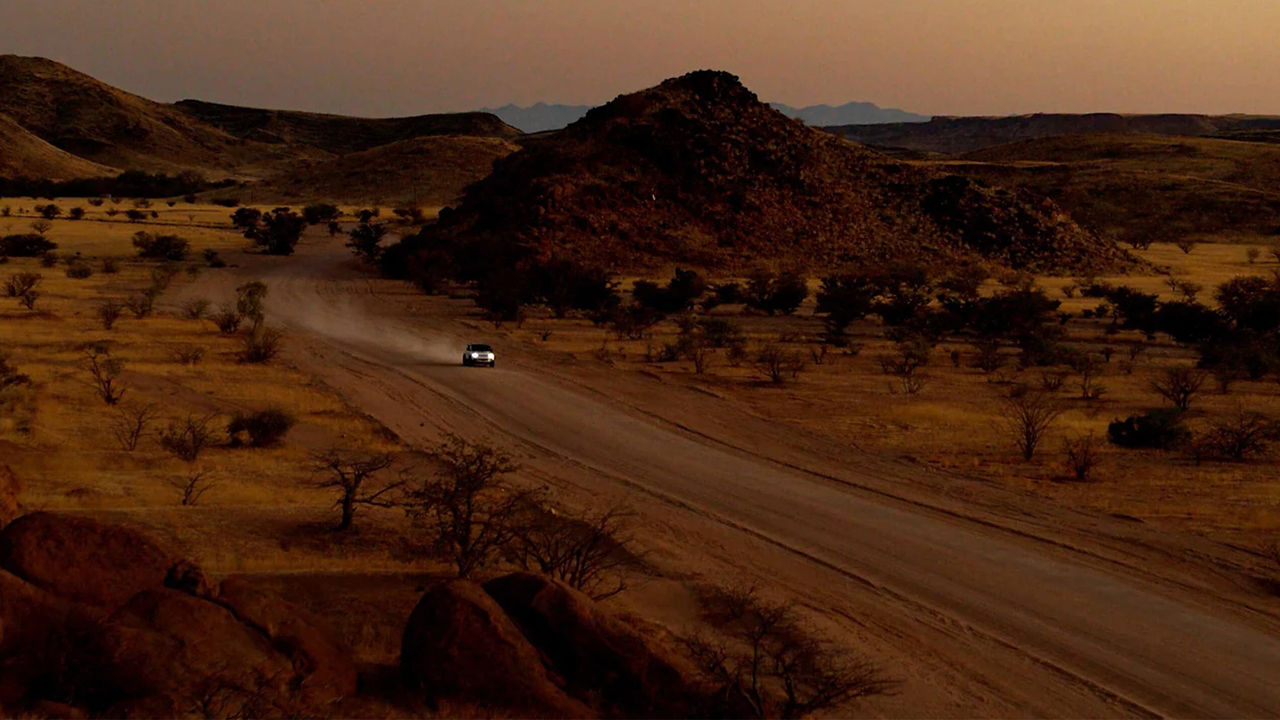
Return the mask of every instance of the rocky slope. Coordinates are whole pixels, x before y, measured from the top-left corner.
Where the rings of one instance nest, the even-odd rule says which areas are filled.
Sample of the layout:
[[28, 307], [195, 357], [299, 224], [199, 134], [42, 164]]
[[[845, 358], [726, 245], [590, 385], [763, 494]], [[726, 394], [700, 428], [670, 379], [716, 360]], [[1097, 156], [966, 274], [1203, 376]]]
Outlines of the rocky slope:
[[973, 181], [899, 163], [788, 118], [763, 103], [728, 72], [697, 71], [640, 92], [619, 97], [560, 132], [526, 139], [524, 149], [499, 161], [489, 177], [470, 188], [459, 208], [443, 213], [433, 239], [490, 243], [534, 257], [558, 256], [617, 269], [640, 269], [676, 263], [739, 270], [763, 261], [827, 268], [845, 263], [917, 258], [931, 261], [983, 257], [1012, 266], [1064, 271], [1126, 262], [1115, 246], [1081, 229], [1052, 202], [1026, 191], [993, 189]]

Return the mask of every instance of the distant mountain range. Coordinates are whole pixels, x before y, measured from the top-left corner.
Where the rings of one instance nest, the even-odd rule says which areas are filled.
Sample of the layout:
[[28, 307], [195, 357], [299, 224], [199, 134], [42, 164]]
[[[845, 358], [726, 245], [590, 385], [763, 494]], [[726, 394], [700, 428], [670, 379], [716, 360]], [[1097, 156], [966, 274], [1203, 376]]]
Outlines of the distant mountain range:
[[[780, 103], [769, 104], [789, 117], [798, 118], [810, 125], [816, 126], [927, 122], [931, 116], [912, 113], [897, 109], [883, 108], [868, 102], [852, 102], [837, 106], [822, 104], [798, 108]], [[506, 123], [529, 133], [560, 129], [581, 118], [593, 106], [579, 105], [549, 104], [540, 102], [526, 108], [510, 104], [497, 108], [482, 108], [480, 112], [490, 113], [497, 116]]]

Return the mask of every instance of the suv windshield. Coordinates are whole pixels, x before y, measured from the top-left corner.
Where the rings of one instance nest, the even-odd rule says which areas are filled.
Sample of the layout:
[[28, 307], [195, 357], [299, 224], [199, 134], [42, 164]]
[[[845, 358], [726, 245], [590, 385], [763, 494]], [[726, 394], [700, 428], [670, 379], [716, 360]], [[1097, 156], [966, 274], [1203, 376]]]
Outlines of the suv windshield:
[[468, 350], [472, 351], [481, 352], [487, 352], [491, 351], [491, 346], [484, 344], [473, 344], [468, 346]]

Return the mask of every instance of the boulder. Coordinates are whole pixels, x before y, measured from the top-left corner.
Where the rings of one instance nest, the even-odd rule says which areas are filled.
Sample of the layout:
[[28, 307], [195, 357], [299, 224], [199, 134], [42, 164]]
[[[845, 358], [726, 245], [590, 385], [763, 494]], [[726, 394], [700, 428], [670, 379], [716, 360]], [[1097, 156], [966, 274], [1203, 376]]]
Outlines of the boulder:
[[22, 515], [0, 531], [0, 567], [39, 587], [62, 597], [112, 610], [119, 607], [140, 591], [162, 587], [168, 571], [177, 559], [145, 534], [127, 527], [104, 524], [88, 518], [43, 512]]
[[593, 714], [591, 710], [559, 689], [543, 664], [537, 651], [491, 597], [479, 585], [463, 580], [455, 580], [436, 587], [425, 594], [413, 611], [403, 634], [400, 662], [403, 679], [407, 687], [422, 694], [429, 703], [460, 701], [521, 714], [563, 717], [587, 717]]
[[93, 607], [80, 605], [54, 595], [35, 586], [8, 572], [0, 570], [0, 704], [20, 703], [29, 693], [30, 686], [42, 678], [56, 677], [72, 670], [82, 642], [95, 625], [101, 614]]
[[0, 528], [4, 527], [19, 515], [19, 503], [18, 498], [22, 489], [21, 482], [11, 468], [6, 465], [0, 464]]
[[229, 703], [281, 694], [294, 677], [292, 662], [275, 650], [266, 634], [242, 622], [224, 606], [175, 590], [162, 588], [140, 592], [110, 617], [99, 632], [98, 658], [106, 695], [98, 700], [102, 706], [161, 698], [179, 701]]
[[299, 679], [302, 691], [316, 701], [331, 702], [355, 694], [357, 687], [357, 670], [352, 658], [353, 653], [336, 639], [336, 634], [307, 612], [273, 593], [255, 586], [249, 579], [229, 578], [222, 582], [216, 601], [229, 609], [238, 619], [265, 634], [277, 651], [289, 658]]
[[684, 659], [631, 628], [578, 591], [544, 577], [527, 573], [517, 573], [490, 580], [483, 588], [519, 627], [523, 635], [547, 658], [553, 671], [563, 678], [565, 691], [578, 698], [591, 698], [599, 711], [612, 716], [675, 717], [706, 715], [710, 710], [711, 689], [704, 686], [694, 668]]

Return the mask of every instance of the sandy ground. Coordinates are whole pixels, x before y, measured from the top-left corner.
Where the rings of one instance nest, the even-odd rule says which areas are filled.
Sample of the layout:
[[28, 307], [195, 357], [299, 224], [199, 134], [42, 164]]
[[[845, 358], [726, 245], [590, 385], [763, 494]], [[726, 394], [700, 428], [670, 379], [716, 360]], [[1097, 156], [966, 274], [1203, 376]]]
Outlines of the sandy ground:
[[[1168, 535], [1121, 519], [1064, 511], [1005, 490], [831, 445], [796, 428], [766, 422], [721, 399], [647, 377], [574, 361], [527, 345], [503, 345], [500, 333], [477, 319], [468, 301], [424, 297], [403, 284], [372, 278], [353, 264], [340, 241], [309, 235], [293, 258], [243, 257], [235, 271], [205, 274], [181, 292], [219, 298], [237, 281], [260, 277], [270, 284], [269, 314], [292, 327], [289, 358], [411, 444], [433, 443], [446, 431], [496, 442], [517, 455], [527, 481], [549, 484], [568, 506], [596, 508], [623, 501], [637, 512], [636, 538], [653, 568], [653, 578], [621, 600], [624, 608], [680, 631], [693, 615], [693, 584], [755, 582], [772, 595], [800, 600], [829, 639], [873, 658], [902, 683], [899, 694], [860, 705], [857, 712], [885, 716], [1268, 716], [1280, 714], [1280, 607], [1240, 584], [1233, 550], [1198, 538]], [[493, 341], [500, 356], [497, 370], [460, 368], [461, 347], [468, 341]]]

